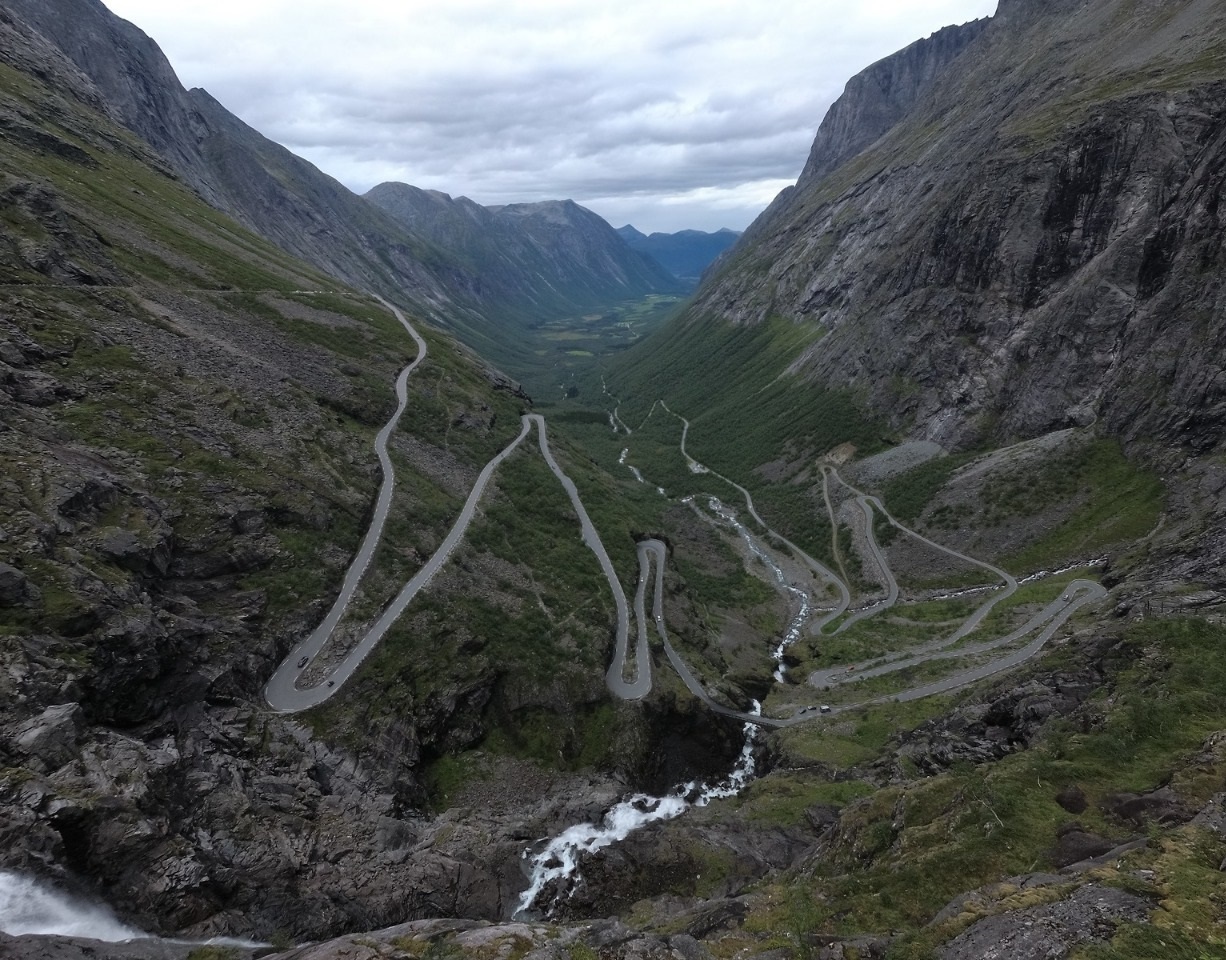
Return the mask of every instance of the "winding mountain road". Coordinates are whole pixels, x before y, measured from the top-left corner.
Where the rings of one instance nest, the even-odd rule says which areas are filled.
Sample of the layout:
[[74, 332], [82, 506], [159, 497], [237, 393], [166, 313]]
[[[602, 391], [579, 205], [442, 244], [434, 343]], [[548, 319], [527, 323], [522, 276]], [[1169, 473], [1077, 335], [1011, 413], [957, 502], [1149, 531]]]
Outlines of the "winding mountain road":
[[416, 573], [357, 644], [313, 687], [298, 686], [302, 673], [325, 648], [347, 608], [379, 544], [392, 501], [395, 473], [386, 447], [406, 406], [408, 377], [427, 356], [427, 345], [397, 307], [380, 298], [414, 339], [419, 349], [417, 357], [401, 372], [396, 381], [397, 409], [376, 437], [375, 448], [384, 475], [370, 527], [343, 580], [341, 591], [321, 624], [283, 660], [265, 686], [265, 699], [274, 710], [287, 713], [301, 711], [321, 704], [339, 692], [404, 611], [450, 557], [474, 517], [478, 503], [496, 469], [524, 440], [533, 426], [537, 426], [541, 453], [568, 495], [580, 521], [583, 542], [595, 554], [612, 590], [617, 613], [614, 658], [606, 676], [610, 691], [625, 700], [645, 697], [651, 688], [650, 658], [644, 629], [635, 650], [634, 678], [627, 681], [629, 616], [627, 601], [610, 559], [580, 499], [574, 483], [558, 465], [550, 450], [544, 418], [535, 414], [523, 415], [521, 433], [485, 465], [452, 527], [436, 551]]
[[[1001, 568], [938, 543], [899, 522], [885, 507], [879, 498], [864, 493], [845, 481], [833, 467], [824, 466], [822, 470], [824, 487], [830, 475], [854, 494], [865, 514], [870, 549], [888, 578], [890, 599], [886, 602], [855, 615], [855, 621], [892, 606], [897, 597], [898, 587], [887, 560], [876, 541], [873, 531], [873, 509], [878, 510], [893, 527], [926, 546], [987, 571], [1004, 582], [1005, 588], [995, 594], [973, 612], [953, 634], [942, 643], [946, 645], [956, 642], [976, 628], [993, 607], [1014, 594], [1018, 588], [1018, 580]], [[849, 617], [835, 632], [842, 632], [854, 619]], [[827, 496], [827, 505], [830, 510], [830, 502]], [[834, 522], [833, 510], [830, 521]]]
[[960, 650], [915, 657], [856, 674], [861, 678], [881, 675], [935, 660], [958, 658], [992, 650], [1011, 643], [1042, 626], [1042, 630], [1029, 644], [1004, 656], [933, 681], [895, 693], [831, 707], [826, 713], [802, 712], [785, 719], [731, 709], [712, 698], [671, 643], [667, 633], [662, 609], [663, 571], [667, 547], [659, 540], [644, 540], [637, 545], [640, 568], [635, 604], [642, 634], [645, 630], [645, 585], [654, 579], [652, 618], [667, 658], [689, 691], [717, 714], [761, 726], [783, 728], [870, 705], [887, 702], [905, 702], [955, 690], [1019, 665], [1036, 655], [1060, 627], [1080, 608], [1103, 599], [1107, 592], [1100, 584], [1085, 580], [1073, 581], [1060, 596], [1024, 625], [1004, 637]]
[[[868, 607], [853, 613], [840, 623], [834, 632], [841, 633], [860, 621], [869, 618], [894, 606], [899, 596], [899, 586], [885, 556], [876, 540], [874, 526], [873, 507], [869, 497], [859, 496], [856, 501], [863, 511], [865, 522], [865, 537], [866, 543], [886, 582], [887, 592], [885, 598]], [[823, 470], [824, 479], [827, 473]]]
[[758, 513], [751, 495], [746, 488], [699, 462], [688, 454], [686, 446], [690, 424], [687, 419], [672, 411], [663, 400], [659, 400], [658, 405], [683, 424], [680, 450], [692, 472], [710, 474], [738, 491], [745, 500], [747, 510], [761, 528], [769, 535], [783, 544], [820, 579], [833, 586], [839, 594], [838, 604], [815, 623], [814, 629], [819, 630], [843, 614], [850, 604], [851, 596], [846, 584], [828, 568], [816, 560], [798, 546], [768, 526]]
[[[950, 691], [1021, 664], [1038, 653], [1054, 633], [1080, 608], [1105, 598], [1106, 590], [1094, 581], [1077, 580], [1025, 624], [1002, 637], [953, 650], [947, 649], [971, 633], [995, 606], [1018, 590], [1018, 581], [1007, 571], [938, 543], [909, 528], [892, 516], [879, 498], [864, 493], [845, 481], [833, 466], [822, 466], [824, 500], [833, 526], [838, 527], [829, 491], [830, 477], [851, 491], [864, 514], [868, 547], [883, 573], [887, 587], [886, 598], [847, 618], [833, 631], [838, 632], [897, 603], [898, 583], [874, 535], [873, 510], [879, 511], [896, 529], [931, 548], [985, 570], [1002, 580], [1004, 585], [946, 637], [909, 650], [877, 658], [850, 670], [846, 667], [814, 672], [807, 682], [821, 689], [845, 682], [885, 675], [934, 661], [976, 656], [1010, 644], [1035, 631], [1040, 631], [1031, 643], [1002, 657], [893, 694], [826, 708], [826, 716], [871, 704], [890, 701], [907, 701]], [[719, 714], [777, 728], [811, 720], [818, 715], [804, 710], [790, 718], [773, 718], [732, 710], [714, 701], [670, 644], [658, 608], [662, 580], [663, 546], [654, 540], [640, 544], [640, 594], [649, 571], [643, 550], [655, 555], [657, 571], [657, 629], [671, 664], [691, 692]], [[812, 569], [840, 589], [840, 605], [817, 623], [818, 631], [847, 610], [851, 594], [843, 581], [761, 520], [747, 489], [692, 458], [685, 449], [690, 423], [658, 399], [648, 414], [649, 419], [657, 405], [684, 424], [679, 449], [693, 473], [709, 473], [740, 492], [752, 517], [768, 535], [787, 546]]]
[[[648, 620], [653, 622], [665, 655], [688, 689], [715, 713], [764, 726], [783, 727], [813, 719], [817, 715], [803, 711], [791, 718], [773, 718], [728, 708], [713, 699], [670, 642], [663, 617], [663, 574], [667, 551], [661, 541], [649, 538], [638, 543], [639, 576], [634, 601], [636, 632], [633, 662], [630, 655], [629, 605], [610, 558], [572, 480], [564, 473], [551, 452], [545, 419], [537, 414], [523, 414], [521, 432], [483, 467], [458, 516], [439, 547], [406, 584], [361, 639], [312, 688], [298, 685], [303, 673], [328, 645], [379, 545], [393, 497], [395, 477], [387, 445], [407, 405], [407, 379], [428, 355], [427, 344], [397, 307], [379, 298], [413, 338], [419, 353], [398, 375], [395, 385], [398, 407], [374, 440], [383, 475], [370, 526], [343, 579], [341, 589], [321, 624], [281, 662], [265, 687], [265, 697], [274, 711], [290, 713], [315, 707], [337, 694], [447, 560], [467, 531], [492, 475], [536, 426], [542, 456], [568, 496], [579, 520], [582, 541], [595, 555], [613, 596], [616, 613], [614, 653], [605, 678], [611, 694], [628, 700], [644, 698], [652, 689]], [[988, 599], [950, 636], [906, 653], [883, 657], [862, 666], [855, 678], [879, 676], [928, 662], [987, 653], [1042, 628], [1033, 642], [1007, 655], [930, 683], [887, 696], [831, 708], [832, 714], [884, 700], [908, 700], [952, 690], [1023, 662], [1034, 654], [1076, 610], [1107, 595], [1105, 589], [1091, 581], [1079, 580], [1026, 624], [1006, 636], [952, 651], [945, 650], [973, 630], [994, 606], [1017, 589], [1017, 581], [1005, 571], [934, 542], [896, 521], [879, 500], [847, 484], [832, 466], [822, 468], [827, 507], [834, 521], [828, 486], [831, 475], [855, 495], [865, 517], [868, 544], [887, 581], [886, 599], [845, 619], [836, 632], [895, 603], [898, 595], [898, 584], [873, 534], [873, 510], [879, 510], [897, 529], [934, 548], [989, 571], [1004, 580], [1007, 589]], [[693, 473], [709, 473], [740, 492], [749, 513], [767, 534], [787, 547], [817, 577], [836, 588], [840, 600], [815, 625], [817, 631], [847, 611], [851, 597], [846, 583], [820, 562], [770, 528], [757, 512], [748, 490], [693, 459], [685, 449], [690, 424], [660, 401], [656, 403], [683, 423], [681, 451]], [[808, 682], [824, 688], [851, 679], [845, 669], [812, 673]], [[647, 585], [654, 584], [651, 613], [646, 612]]]

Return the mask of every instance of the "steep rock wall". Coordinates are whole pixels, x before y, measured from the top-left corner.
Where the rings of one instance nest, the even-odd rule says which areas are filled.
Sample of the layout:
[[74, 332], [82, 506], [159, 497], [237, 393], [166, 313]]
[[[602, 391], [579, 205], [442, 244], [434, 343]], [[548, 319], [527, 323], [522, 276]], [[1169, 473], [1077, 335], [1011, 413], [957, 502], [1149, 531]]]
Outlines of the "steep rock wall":
[[[876, 77], [918, 74], [915, 46], [865, 71], [831, 112], [804, 175], [759, 221], [719, 275], [700, 290], [690, 322], [701, 316], [752, 324], [776, 315], [829, 330], [792, 368], [827, 385], [854, 386], [904, 430], [954, 445], [1025, 436], [1098, 419], [1124, 439], [1154, 438], [1194, 453], [1215, 447], [1222, 428], [1219, 206], [1223, 142], [1223, 13], [1210, 3], [1016, 2], [972, 34], [957, 55], [934, 61], [935, 74], [883, 135]], [[832, 166], [830, 162], [870, 137], [872, 145]], [[865, 117], [858, 133], [842, 128], [853, 117]]]

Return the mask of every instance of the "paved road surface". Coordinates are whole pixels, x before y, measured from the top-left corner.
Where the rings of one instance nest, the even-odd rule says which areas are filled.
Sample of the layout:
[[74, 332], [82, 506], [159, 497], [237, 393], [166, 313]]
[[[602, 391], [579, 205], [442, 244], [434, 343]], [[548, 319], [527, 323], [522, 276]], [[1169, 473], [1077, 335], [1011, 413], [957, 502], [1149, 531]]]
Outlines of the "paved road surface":
[[[864, 514], [866, 543], [886, 582], [887, 592], [883, 599], [850, 615], [840, 623], [834, 632], [842, 633], [856, 623], [882, 612], [894, 606], [899, 596], [899, 586], [884, 554], [876, 541], [872, 501], [866, 496], [857, 496], [857, 502]], [[823, 476], [824, 482], [827, 475], [823, 468]]]
[[[847, 483], [833, 467], [823, 467], [823, 485], [827, 508], [835, 524], [828, 486], [830, 475], [853, 493], [865, 514], [868, 546], [887, 580], [887, 597], [882, 601], [846, 619], [835, 633], [896, 603], [899, 586], [873, 533], [873, 510], [878, 510], [895, 528], [934, 549], [988, 571], [1002, 580], [1005, 586], [981, 605], [949, 636], [903, 653], [888, 655], [863, 664], [852, 673], [846, 667], [814, 672], [808, 681], [819, 689], [847, 681], [882, 675], [933, 661], [971, 656], [1005, 646], [1042, 627], [1036, 638], [1024, 647], [992, 661], [898, 693], [830, 708], [827, 716], [876, 702], [907, 701], [950, 691], [1016, 666], [1038, 653], [1058, 628], [1081, 607], [1101, 600], [1107, 593], [1098, 583], [1077, 579], [1046, 607], [1021, 627], [1003, 637], [951, 651], [945, 650], [973, 631], [996, 605], [1017, 591], [1018, 581], [1005, 570], [937, 543], [897, 521], [878, 498], [868, 495]], [[748, 511], [768, 534], [785, 544], [812, 569], [840, 589], [841, 604], [818, 623], [819, 629], [846, 611], [850, 598], [846, 583], [772, 529], [759, 517], [748, 490], [693, 459], [685, 449], [690, 423], [660, 400], [656, 403], [683, 423], [680, 450], [694, 473], [709, 473], [738, 490], [745, 499]], [[714, 701], [668, 641], [662, 617], [657, 616], [656, 623], [666, 654], [688, 689], [716, 712], [749, 722], [778, 727], [809, 721], [823, 714], [805, 711], [791, 718], [770, 718], [732, 710]], [[663, 545], [653, 540], [640, 545], [640, 595], [648, 572], [644, 549], [657, 555], [657, 604], [662, 582]]]
[[399, 310], [383, 300], [419, 346], [418, 357], [401, 372], [396, 382], [397, 410], [376, 437], [375, 447], [383, 472], [383, 481], [368, 531], [344, 578], [342, 589], [323, 621], [279, 666], [265, 686], [265, 698], [273, 709], [282, 712], [296, 712], [318, 705], [335, 695], [447, 560], [464, 535], [493, 473], [525, 438], [534, 424], [538, 429], [541, 453], [568, 495], [580, 520], [583, 542], [595, 553], [612, 591], [617, 612], [615, 655], [606, 679], [612, 693], [627, 700], [641, 698], [651, 690], [650, 660], [645, 630], [641, 630], [636, 650], [633, 679], [626, 680], [628, 651], [628, 607], [625, 595], [606, 551], [569, 477], [560, 468], [550, 450], [544, 418], [536, 414], [524, 415], [520, 434], [484, 466], [455, 522], [439, 547], [404, 587], [371, 628], [345, 657], [313, 688], [299, 687], [298, 678], [329, 642], [377, 548], [390, 508], [394, 487], [394, 472], [387, 450], [388, 440], [407, 404], [407, 378], [427, 355], [427, 345]]
[[844, 613], [850, 603], [850, 593], [843, 580], [792, 542], [768, 526], [757, 512], [751, 495], [744, 487], [693, 459], [686, 450], [686, 443], [690, 426], [689, 420], [673, 412], [663, 400], [656, 402], [667, 412], [682, 422], [683, 428], [680, 446], [681, 452], [694, 473], [708, 473], [737, 490], [743, 496], [748, 511], [758, 525], [769, 535], [785, 545], [815, 574], [821, 579], [835, 587], [839, 594], [839, 600], [836, 606], [815, 623], [813, 629], [818, 630]]
[[652, 686], [649, 654], [645, 630], [641, 623], [635, 657], [635, 679], [627, 681], [624, 676], [628, 671], [628, 613], [626, 597], [606, 550], [584, 507], [573, 482], [561, 469], [553, 457], [548, 442], [544, 417], [533, 414], [524, 416], [525, 424], [534, 420], [538, 425], [541, 451], [548, 465], [567, 493], [580, 520], [582, 540], [597, 557], [614, 597], [617, 613], [614, 657], [606, 675], [606, 682], [611, 692], [624, 699], [640, 699], [648, 694]]
[[[314, 688], [300, 688], [297, 683], [304, 669], [324, 649], [353, 596], [381, 538], [394, 491], [394, 472], [386, 446], [407, 404], [407, 378], [427, 355], [427, 345], [399, 310], [383, 300], [418, 345], [418, 355], [396, 380], [397, 410], [376, 437], [375, 448], [384, 475], [371, 525], [343, 580], [341, 591], [323, 621], [280, 665], [264, 689], [266, 698], [275, 711], [294, 712], [318, 705], [337, 693], [414, 599], [449, 558], [466, 531], [493, 473], [536, 426], [542, 455], [567, 494], [579, 518], [582, 540], [597, 558], [614, 598], [617, 617], [614, 655], [605, 678], [611, 693], [626, 700], [646, 697], [652, 687], [645, 591], [654, 582], [651, 618], [667, 657], [689, 690], [716, 713], [765, 726], [782, 727], [810, 720], [820, 714], [803, 712], [791, 718], [771, 718], [730, 709], [713, 700], [670, 643], [663, 617], [663, 572], [667, 549], [659, 540], [645, 540], [637, 546], [640, 569], [634, 604], [637, 626], [634, 659], [630, 664], [628, 603], [613, 565], [573, 483], [552, 456], [544, 417], [524, 414], [520, 434], [485, 465], [444, 541], [355, 646]], [[897, 597], [897, 583], [872, 534], [872, 511], [877, 508], [894, 526], [928, 545], [995, 573], [1006, 581], [1007, 589], [977, 609], [953, 635], [901, 658], [880, 658], [857, 673], [857, 677], [877, 676], [930, 661], [983, 653], [1009, 643], [1046, 624], [1035, 640], [1016, 652], [935, 682], [884, 697], [833, 708], [832, 714], [883, 700], [909, 700], [951, 690], [1023, 662], [1038, 651], [1050, 636], [1081, 606], [1101, 599], [1106, 593], [1098, 583], [1078, 580], [1027, 624], [1007, 636], [956, 651], [941, 651], [971, 631], [995, 604], [1018, 588], [1016, 580], [1004, 571], [933, 542], [897, 522], [876, 497], [869, 497], [847, 484], [831, 467], [830, 473], [856, 495], [866, 519], [869, 546], [889, 581], [887, 600], [875, 608], [887, 607]], [[851, 595], [841, 579], [794, 544], [771, 530], [757, 513], [748, 490], [693, 460], [684, 449], [690, 423], [659, 403], [683, 423], [681, 450], [694, 472], [710, 472], [742, 493], [749, 512], [761, 527], [793, 551], [817, 575], [838, 588], [840, 603], [817, 624], [819, 628], [845, 612]], [[847, 679], [836, 671], [822, 671], [809, 678], [824, 687]], [[871, 613], [863, 610], [842, 624], [841, 629]]]

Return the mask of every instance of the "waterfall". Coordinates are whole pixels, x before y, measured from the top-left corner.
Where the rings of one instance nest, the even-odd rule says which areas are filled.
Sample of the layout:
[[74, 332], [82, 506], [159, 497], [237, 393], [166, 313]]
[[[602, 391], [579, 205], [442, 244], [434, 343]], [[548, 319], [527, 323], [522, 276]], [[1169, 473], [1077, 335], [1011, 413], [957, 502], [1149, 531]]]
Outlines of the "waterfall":
[[88, 938], [111, 942], [118, 942], [150, 936], [123, 924], [104, 906], [91, 903], [43, 885], [31, 878], [13, 873], [0, 871], [0, 930], [10, 935], [43, 934]]
[[[713, 800], [737, 795], [753, 778], [756, 766], [754, 751], [761, 730], [757, 724], [745, 723], [744, 728], [745, 741], [739, 758], [727, 777], [715, 784], [684, 783], [662, 798], [639, 793], [621, 801], [609, 810], [598, 824], [576, 824], [551, 839], [535, 855], [525, 850], [524, 857], [530, 864], [530, 880], [512, 917], [525, 917], [547, 885], [555, 882], [559, 888], [554, 900], [571, 896], [581, 882], [579, 863], [582, 855], [594, 853], [624, 839], [636, 830], [655, 822], [674, 819], [692, 807], [704, 807]], [[754, 700], [752, 713], [760, 713], [760, 704]]]

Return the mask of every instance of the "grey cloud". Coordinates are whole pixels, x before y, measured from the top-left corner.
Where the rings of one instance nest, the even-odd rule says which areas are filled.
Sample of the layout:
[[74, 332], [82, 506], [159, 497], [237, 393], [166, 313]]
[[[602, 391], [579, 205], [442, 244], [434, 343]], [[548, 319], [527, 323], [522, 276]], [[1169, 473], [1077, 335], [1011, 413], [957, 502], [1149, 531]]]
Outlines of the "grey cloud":
[[243, 118], [360, 192], [382, 179], [397, 179], [490, 203], [558, 197], [590, 198], [595, 209], [659, 219], [636, 226], [677, 229], [728, 216], [719, 224], [742, 228], [783, 183], [798, 176], [820, 119], [849, 77], [868, 63], [949, 22], [989, 13], [995, 0], [873, 0], [855, 5], [809, 0], [778, 0], [770, 6], [735, 0], [695, 12], [677, 0], [622, 0], [618, 5], [504, 6], [489, 0], [456, 0], [453, 5], [409, 8], [392, 0], [365, 0], [354, 16], [338, 16], [328, 0], [298, 0], [287, 17], [288, 0], [216, 0], [247, 25], [237, 41], [222, 21], [161, 0], [110, 0], [115, 10], [152, 33], [192, 84], [202, 85]]

